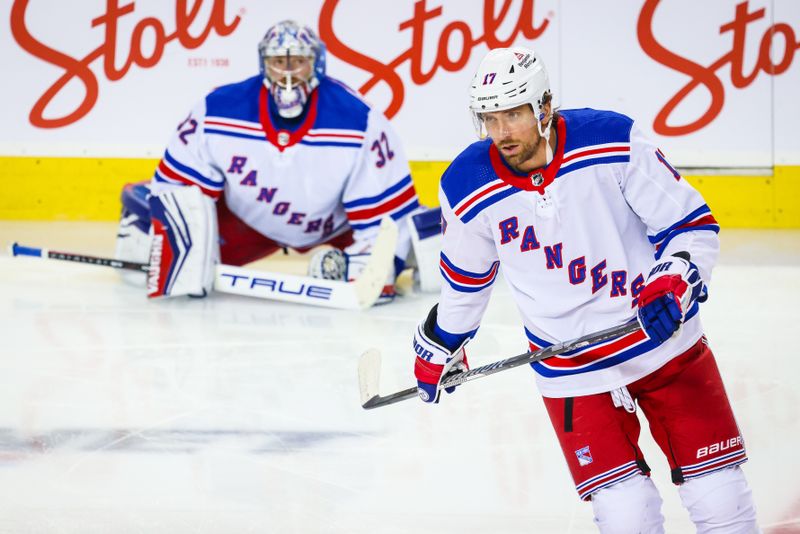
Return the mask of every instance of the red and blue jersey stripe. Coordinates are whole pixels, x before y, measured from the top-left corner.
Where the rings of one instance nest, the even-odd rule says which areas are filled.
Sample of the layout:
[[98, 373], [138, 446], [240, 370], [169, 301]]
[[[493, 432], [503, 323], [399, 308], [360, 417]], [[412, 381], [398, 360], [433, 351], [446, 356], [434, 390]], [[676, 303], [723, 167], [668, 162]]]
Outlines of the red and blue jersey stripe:
[[[234, 137], [266, 142], [268, 138], [263, 126], [259, 123], [223, 117], [207, 117], [204, 123], [204, 133], [208, 134]], [[299, 139], [299, 144], [311, 146], [327, 146], [361, 148], [364, 141], [364, 131], [336, 128], [311, 128]]]
[[440, 262], [440, 270], [446, 282], [456, 291], [470, 293], [480, 291], [492, 285], [497, 275], [499, 268], [499, 261], [495, 261], [487, 271], [480, 273], [473, 272], [462, 269], [454, 265], [450, 259], [443, 253], [441, 253]]
[[262, 141], [267, 141], [266, 136], [261, 123], [225, 117], [209, 116], [204, 120], [203, 130], [204, 134], [220, 135]]
[[485, 208], [511, 195], [521, 191], [521, 190], [513, 186], [498, 178], [485, 184], [466, 197], [453, 207], [454, 213], [462, 222], [467, 223], [480, 213]]
[[614, 142], [587, 146], [581, 147], [565, 153], [556, 177], [562, 176], [570, 172], [590, 166], [614, 163], [624, 163], [630, 161], [630, 142]]
[[660, 258], [667, 245], [672, 239], [681, 234], [686, 232], [704, 230], [718, 233], [720, 229], [719, 225], [714, 217], [711, 213], [710, 209], [706, 204], [696, 209], [685, 217], [668, 228], [652, 236], [648, 236], [649, 241], [656, 246], [656, 259]]
[[[553, 378], [580, 374], [608, 368], [642, 355], [658, 347], [660, 345], [649, 338], [643, 330], [639, 329], [629, 334], [584, 347], [542, 360], [531, 364], [532, 368], [540, 375], [547, 378]], [[534, 352], [547, 347], [553, 344], [533, 334], [529, 329], [525, 328], [530, 350]], [[696, 301], [687, 313], [685, 321], [691, 320], [697, 313], [700, 308]]]
[[336, 129], [331, 128], [323, 129], [312, 129], [303, 137], [299, 144], [314, 146], [325, 146], [342, 147], [361, 148], [365, 139], [364, 132], [356, 130]]
[[154, 179], [159, 182], [181, 185], [196, 185], [208, 196], [215, 198], [219, 198], [224, 186], [224, 180], [215, 180], [204, 176], [196, 170], [191, 167], [180, 162], [176, 159], [167, 151], [166, 151], [155, 172]]
[[398, 220], [418, 207], [419, 203], [411, 177], [407, 176], [378, 195], [356, 199], [343, 204], [352, 229], [359, 230], [380, 224], [382, 218], [389, 216], [394, 220]]

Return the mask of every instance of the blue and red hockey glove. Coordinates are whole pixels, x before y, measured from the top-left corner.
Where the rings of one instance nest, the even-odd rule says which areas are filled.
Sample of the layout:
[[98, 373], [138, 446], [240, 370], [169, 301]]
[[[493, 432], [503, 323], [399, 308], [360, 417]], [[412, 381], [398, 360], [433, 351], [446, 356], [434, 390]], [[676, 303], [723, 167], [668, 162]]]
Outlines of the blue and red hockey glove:
[[638, 319], [649, 338], [660, 344], [666, 341], [677, 331], [695, 302], [704, 302], [707, 298], [707, 291], [697, 268], [689, 259], [688, 253], [680, 253], [664, 258], [654, 263], [647, 278], [646, 283], [638, 298]]
[[[469, 369], [467, 358], [464, 347], [471, 337], [466, 337], [455, 351], [450, 350], [435, 332], [436, 316], [436, 306], [434, 306], [427, 318], [417, 326], [414, 337], [413, 345], [416, 355], [414, 371], [417, 380], [419, 397], [426, 403], [438, 403], [440, 394], [439, 385], [443, 377], [452, 370], [463, 372]], [[452, 393], [456, 386], [444, 389], [448, 393]]]

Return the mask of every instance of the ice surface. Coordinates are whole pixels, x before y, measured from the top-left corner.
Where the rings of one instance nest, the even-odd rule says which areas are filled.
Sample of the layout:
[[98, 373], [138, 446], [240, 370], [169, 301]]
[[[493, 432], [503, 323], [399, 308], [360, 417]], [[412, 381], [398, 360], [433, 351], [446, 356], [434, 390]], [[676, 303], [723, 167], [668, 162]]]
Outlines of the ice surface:
[[[383, 352], [382, 393], [413, 386], [410, 332], [436, 300], [436, 295], [411, 294], [390, 305], [363, 312], [342, 312], [221, 295], [199, 300], [185, 299], [148, 302], [142, 290], [123, 283], [112, 269], [0, 255], [0, 532], [73, 533], [406, 533], [593, 533], [591, 506], [578, 500], [530, 371], [523, 367], [467, 384], [435, 407], [413, 400], [367, 412], [360, 408], [356, 372], [358, 355], [371, 346]], [[723, 231], [723, 252], [702, 317], [751, 456], [744, 468], [752, 486], [762, 526], [767, 533], [800, 531], [799, 461], [795, 445], [800, 437], [800, 353], [795, 342], [800, 294], [800, 232]], [[25, 244], [104, 255], [113, 250], [113, 224], [0, 222], [0, 245], [16, 240]], [[525, 338], [505, 284], [500, 282], [470, 355], [476, 365], [525, 351]], [[669, 478], [668, 464], [643, 427], [642, 446], [664, 498], [668, 532], [694, 532]]]

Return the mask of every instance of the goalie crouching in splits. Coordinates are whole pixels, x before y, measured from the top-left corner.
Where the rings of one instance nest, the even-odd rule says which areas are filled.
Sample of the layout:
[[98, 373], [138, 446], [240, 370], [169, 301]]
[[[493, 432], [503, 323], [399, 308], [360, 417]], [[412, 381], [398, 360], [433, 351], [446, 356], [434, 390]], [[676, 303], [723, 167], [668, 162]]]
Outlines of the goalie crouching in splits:
[[604, 533], [664, 533], [660, 496], [638, 444], [640, 428], [636, 404], [648, 420], [653, 437], [667, 457], [680, 497], [699, 533], [758, 533], [753, 499], [740, 465], [747, 460], [744, 444], [698, 315], [698, 304], [707, 298], [706, 287], [719, 252], [718, 226], [702, 196], [687, 183], [629, 117], [613, 112], [588, 109], [554, 111], [548, 78], [542, 59], [532, 49], [517, 48], [491, 50], [480, 64], [470, 92], [470, 107], [482, 139], [463, 150], [442, 176], [439, 194], [443, 217], [441, 271], [444, 278], [439, 302], [417, 329], [414, 337], [415, 371], [420, 399], [433, 404], [439, 400], [441, 379], [450, 369], [467, 367], [463, 345], [476, 334], [500, 266], [521, 314], [531, 351], [638, 319], [642, 328], [623, 336], [532, 363], [537, 383], [580, 499], [591, 500], [597, 526]]
[[395, 254], [395, 268], [386, 281], [380, 301], [393, 299], [395, 277], [402, 269], [412, 244], [405, 218], [420, 208], [401, 143], [383, 113], [372, 109], [347, 86], [325, 74], [325, 47], [312, 30], [289, 20], [272, 26], [258, 45], [261, 73], [244, 81], [216, 89], [196, 105], [174, 133], [150, 183], [128, 185], [123, 192], [123, 208], [116, 250], [117, 259], [151, 264], [148, 296], [205, 295], [212, 287], [215, 261], [239, 266], [264, 257], [283, 247], [304, 251], [324, 243], [336, 248], [319, 252], [310, 259], [309, 275], [336, 280], [355, 280], [367, 262], [382, 219], [389, 216], [398, 223], [400, 233]]

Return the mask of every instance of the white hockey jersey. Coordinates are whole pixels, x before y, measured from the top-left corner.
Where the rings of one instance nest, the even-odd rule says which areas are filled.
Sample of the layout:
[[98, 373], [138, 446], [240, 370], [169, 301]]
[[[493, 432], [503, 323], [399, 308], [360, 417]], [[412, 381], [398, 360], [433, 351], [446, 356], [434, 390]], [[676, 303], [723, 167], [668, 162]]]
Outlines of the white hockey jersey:
[[[717, 224], [704, 200], [670, 165], [656, 146], [647, 140], [629, 117], [612, 112], [585, 109], [562, 111], [557, 123], [557, 148], [552, 162], [545, 168], [525, 176], [509, 168], [489, 139], [472, 144], [457, 157], [441, 178], [440, 191], [444, 231], [440, 266], [444, 281], [438, 308], [437, 330], [443, 331], [445, 340], [455, 341], [474, 336], [490, 297], [491, 288], [500, 267], [521, 314], [529, 346], [533, 350], [634, 320], [638, 296], [654, 259], [680, 251], [688, 251], [707, 285], [718, 253]], [[678, 334], [658, 347], [642, 331], [533, 364], [541, 394], [551, 397], [566, 397], [610, 391], [644, 377], [690, 347], [703, 334], [695, 302]]]
[[[225, 201], [232, 212], [251, 227], [281, 245], [292, 247], [311, 247], [351, 228], [357, 245], [369, 245], [383, 217], [402, 218], [419, 206], [405, 154], [397, 136], [382, 113], [372, 109], [350, 89], [340, 82], [326, 77], [312, 94], [302, 121], [294, 131], [277, 129], [271, 118], [269, 109], [271, 98], [259, 75], [241, 82], [221, 87], [210, 93], [177, 128], [153, 177], [152, 188], [155, 193], [166, 184], [191, 184], [199, 186], [207, 195], [217, 199], [224, 191]], [[397, 256], [405, 260], [411, 241], [407, 236], [398, 243]]]

